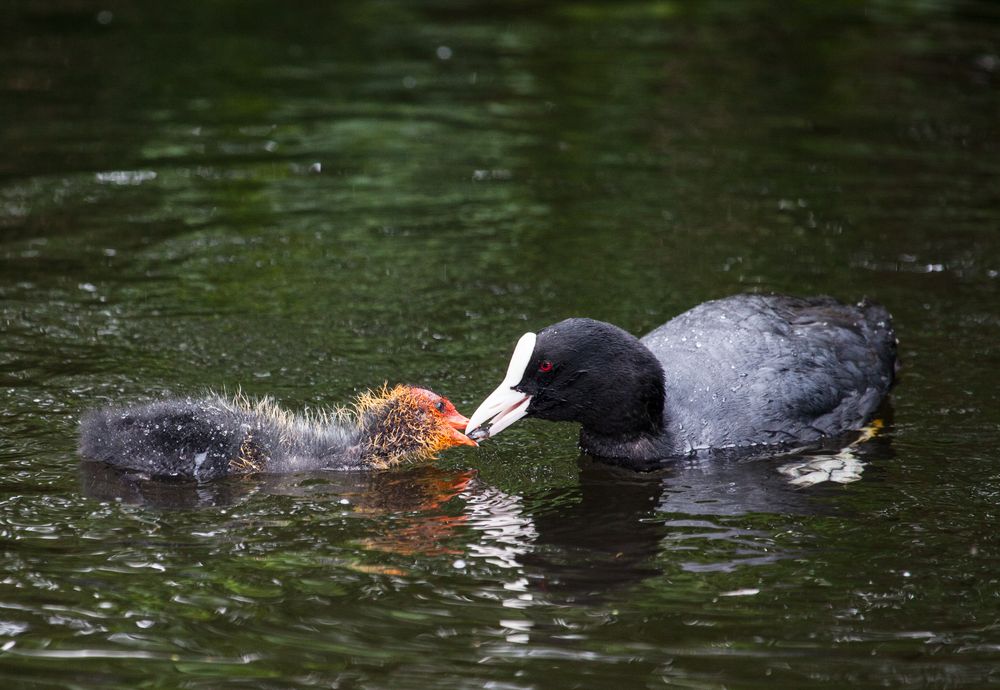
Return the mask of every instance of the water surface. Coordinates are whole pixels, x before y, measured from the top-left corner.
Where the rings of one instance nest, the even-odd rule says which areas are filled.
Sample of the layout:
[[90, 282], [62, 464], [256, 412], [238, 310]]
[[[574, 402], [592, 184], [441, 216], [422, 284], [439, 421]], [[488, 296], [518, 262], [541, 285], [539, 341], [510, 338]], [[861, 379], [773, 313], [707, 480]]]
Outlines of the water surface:
[[[716, 687], [981, 687], [1000, 681], [1000, 546], [996, 539], [1000, 488], [1000, 195], [1000, 15], [990, 2], [828, 2], [779, 7], [766, 2], [505, 3], [383, 2], [288, 6], [259, 2], [86, 3], [69, 0], [16, 0], [0, 9], [0, 528], [5, 567], [0, 584], [0, 678], [7, 687], [316, 687], [401, 688]], [[685, 463], [640, 475], [578, 456], [572, 426], [525, 421], [478, 449], [449, 450], [435, 465], [369, 475], [331, 473], [189, 485], [137, 483], [77, 462], [74, 431], [81, 412], [97, 404], [227, 388], [274, 396], [289, 407], [335, 405], [382, 381], [426, 384], [469, 412], [499, 381], [517, 336], [568, 316], [587, 314], [641, 334], [700, 301], [746, 290], [877, 298], [894, 312], [905, 367], [874, 439], [850, 450], [849, 482], [793, 483], [835, 455]]]

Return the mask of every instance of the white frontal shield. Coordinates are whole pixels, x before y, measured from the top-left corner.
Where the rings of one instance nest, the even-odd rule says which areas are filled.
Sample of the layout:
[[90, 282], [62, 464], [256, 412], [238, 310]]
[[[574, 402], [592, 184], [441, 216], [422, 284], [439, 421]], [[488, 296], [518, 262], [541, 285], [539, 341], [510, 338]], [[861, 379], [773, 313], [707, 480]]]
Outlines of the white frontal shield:
[[471, 417], [465, 433], [470, 434], [481, 427], [489, 425], [477, 435], [480, 439], [495, 436], [518, 420], [526, 415], [531, 396], [513, 389], [524, 376], [535, 345], [536, 333], [527, 332], [519, 339], [511, 358], [505, 378], [495, 390], [484, 400]]

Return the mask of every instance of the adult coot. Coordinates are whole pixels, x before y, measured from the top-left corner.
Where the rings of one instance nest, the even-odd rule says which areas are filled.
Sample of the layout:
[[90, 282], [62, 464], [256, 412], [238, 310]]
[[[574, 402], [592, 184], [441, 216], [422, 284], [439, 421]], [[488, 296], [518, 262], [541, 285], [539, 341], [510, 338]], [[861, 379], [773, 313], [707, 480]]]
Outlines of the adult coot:
[[601, 457], [644, 462], [715, 449], [809, 442], [864, 426], [893, 382], [896, 360], [896, 341], [888, 311], [880, 305], [865, 301], [851, 307], [828, 297], [799, 298], [779, 295], [742, 294], [707, 302], [681, 314], [639, 339], [614, 325], [585, 318], [571, 318], [520, 338], [503, 382], [474, 412], [465, 432], [477, 440], [495, 435], [524, 416], [582, 423], [580, 445], [585, 452]]
[[460, 431], [470, 421], [459, 413], [450, 401], [428, 390], [410, 386], [398, 386], [360, 395], [352, 409], [299, 415], [289, 413], [268, 400], [250, 401], [241, 397], [226, 399], [215, 395], [201, 399], [172, 399], [130, 408], [102, 409], [88, 413], [81, 421], [79, 451], [84, 458], [157, 477], [209, 480], [229, 475], [288, 472], [321, 469], [356, 469], [385, 468], [410, 457], [428, 459], [444, 448], [456, 445], [477, 445]]

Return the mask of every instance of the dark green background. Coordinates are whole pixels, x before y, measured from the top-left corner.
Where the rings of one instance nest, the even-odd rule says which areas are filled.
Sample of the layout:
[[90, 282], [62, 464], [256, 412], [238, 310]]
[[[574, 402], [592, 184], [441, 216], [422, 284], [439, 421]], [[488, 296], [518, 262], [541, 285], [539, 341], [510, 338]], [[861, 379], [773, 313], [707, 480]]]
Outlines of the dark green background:
[[[13, 0], [0, 6], [0, 406], [0, 682], [6, 687], [274, 687], [408, 688], [715, 687], [981, 687], [1000, 680], [1000, 510], [1000, 346], [1000, 11], [995, 3], [957, 2], [310, 2]], [[640, 334], [698, 302], [746, 289], [875, 297], [894, 312], [905, 369], [885, 411], [886, 432], [857, 452], [868, 463], [859, 483], [794, 489], [777, 469], [783, 460], [678, 466], [650, 476], [613, 471], [577, 456], [573, 427], [525, 421], [479, 449], [450, 450], [435, 466], [362, 477], [333, 474], [188, 487], [120, 485], [113, 475], [79, 470], [73, 439], [79, 412], [104, 402], [225, 388], [272, 395], [290, 407], [338, 404], [382, 381], [421, 383], [449, 396], [467, 413], [499, 382], [517, 336], [573, 314], [602, 318]]]

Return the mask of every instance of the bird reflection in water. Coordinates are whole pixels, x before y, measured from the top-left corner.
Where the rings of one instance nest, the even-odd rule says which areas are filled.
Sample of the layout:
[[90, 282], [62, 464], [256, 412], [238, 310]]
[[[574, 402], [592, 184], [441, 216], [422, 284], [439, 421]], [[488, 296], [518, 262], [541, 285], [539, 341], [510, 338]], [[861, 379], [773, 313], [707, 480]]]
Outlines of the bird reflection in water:
[[406, 554], [423, 554], [462, 553], [462, 549], [451, 546], [455, 529], [469, 519], [460, 508], [449, 510], [446, 504], [464, 492], [475, 477], [475, 471], [449, 471], [426, 465], [390, 472], [326, 472], [322, 471], [277, 475], [260, 475], [205, 482], [157, 480], [99, 463], [83, 463], [81, 467], [81, 482], [84, 494], [94, 499], [117, 501], [165, 510], [227, 507], [242, 503], [257, 495], [291, 496], [329, 501], [338, 505], [349, 506], [352, 513], [361, 517], [386, 518], [393, 528], [362, 540], [362, 545], [369, 549]]
[[[456, 568], [482, 580], [484, 591], [508, 608], [528, 608], [541, 602], [564, 603], [601, 600], [666, 571], [710, 572], [752, 567], [794, 555], [795, 547], [776, 535], [800, 515], [830, 514], [844, 509], [836, 499], [843, 487], [829, 482], [816, 486], [789, 480], [789, 467], [806, 467], [822, 458], [842, 458], [848, 453], [858, 461], [876, 465], [893, 454], [885, 433], [856, 440], [845, 448], [815, 449], [777, 457], [741, 458], [716, 457], [674, 462], [654, 472], [638, 472], [581, 456], [577, 483], [522, 494], [509, 493], [481, 481], [474, 470], [450, 470], [427, 465], [389, 472], [329, 472], [251, 477], [204, 483], [150, 481], [91, 462], [82, 467], [85, 494], [103, 500], [113, 499], [167, 509], [234, 505], [260, 494], [297, 496], [349, 505], [351, 514], [373, 518], [365, 536], [355, 543], [370, 551], [401, 555], [451, 558]], [[360, 564], [355, 569], [392, 575], [406, 575], [399, 563], [390, 565]], [[761, 522], [760, 515], [775, 516]]]
[[801, 487], [813, 486], [825, 482], [845, 484], [860, 480], [866, 464], [864, 460], [865, 444], [880, 433], [886, 425], [882, 419], [876, 419], [863, 429], [859, 437], [847, 445], [830, 452], [814, 452], [800, 453], [798, 457], [780, 466], [779, 471], [788, 478], [790, 484]]

